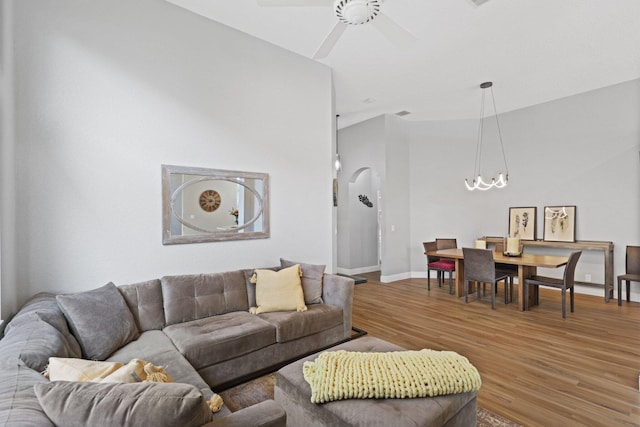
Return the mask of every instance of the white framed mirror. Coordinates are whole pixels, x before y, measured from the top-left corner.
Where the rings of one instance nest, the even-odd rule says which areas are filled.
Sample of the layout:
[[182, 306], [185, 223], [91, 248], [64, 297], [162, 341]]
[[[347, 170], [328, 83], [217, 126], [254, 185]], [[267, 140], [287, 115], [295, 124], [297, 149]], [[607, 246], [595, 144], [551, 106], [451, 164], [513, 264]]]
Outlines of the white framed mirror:
[[169, 165], [162, 165], [163, 233], [163, 245], [264, 238], [269, 238], [269, 174]]

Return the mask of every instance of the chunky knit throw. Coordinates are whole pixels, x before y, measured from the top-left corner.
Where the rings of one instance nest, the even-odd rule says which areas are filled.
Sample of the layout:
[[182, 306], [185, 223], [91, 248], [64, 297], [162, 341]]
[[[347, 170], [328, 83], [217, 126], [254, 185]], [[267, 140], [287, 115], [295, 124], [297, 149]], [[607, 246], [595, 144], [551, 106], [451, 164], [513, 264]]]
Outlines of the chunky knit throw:
[[481, 379], [477, 370], [467, 358], [451, 351], [436, 351], [424, 349], [419, 351], [373, 352], [349, 352], [344, 350], [322, 353], [313, 361], [305, 362], [303, 368], [304, 379], [310, 384], [312, 392], [311, 403], [322, 403], [337, 400], [357, 398], [406, 398], [429, 397], [450, 394], [477, 391], [481, 385]]

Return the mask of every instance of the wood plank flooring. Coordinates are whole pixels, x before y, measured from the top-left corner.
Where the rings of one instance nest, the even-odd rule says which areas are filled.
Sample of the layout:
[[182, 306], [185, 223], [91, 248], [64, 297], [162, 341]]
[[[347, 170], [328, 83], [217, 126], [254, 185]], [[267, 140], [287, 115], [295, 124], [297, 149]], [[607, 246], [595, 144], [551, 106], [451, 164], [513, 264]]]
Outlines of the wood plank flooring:
[[478, 401], [478, 405], [525, 426], [640, 426], [640, 303], [625, 303], [619, 308], [615, 299], [605, 304], [603, 297], [575, 294], [575, 312], [571, 314], [567, 300], [567, 318], [562, 320], [560, 293], [553, 289], [540, 288], [540, 304], [527, 312], [518, 312], [516, 303], [504, 304], [503, 288], [500, 284], [495, 310], [491, 310], [489, 294], [479, 301], [472, 295], [468, 303], [448, 294], [448, 282], [440, 289], [432, 278], [431, 290], [427, 292], [427, 279], [411, 279], [388, 283], [379, 283], [379, 273], [359, 274], [368, 279], [368, 283], [356, 285], [354, 299], [353, 324], [374, 336], [410, 349], [453, 350], [467, 357], [480, 371], [483, 382]]

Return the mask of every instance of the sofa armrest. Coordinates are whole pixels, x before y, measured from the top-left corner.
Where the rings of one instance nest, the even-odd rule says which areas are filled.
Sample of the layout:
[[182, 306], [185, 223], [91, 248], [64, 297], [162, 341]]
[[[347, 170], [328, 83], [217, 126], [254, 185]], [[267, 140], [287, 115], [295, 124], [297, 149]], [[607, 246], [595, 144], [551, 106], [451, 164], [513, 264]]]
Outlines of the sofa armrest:
[[355, 282], [352, 278], [330, 274], [324, 274], [323, 279], [323, 294], [322, 296], [324, 303], [342, 308], [343, 312], [344, 338], [350, 337], [352, 328], [352, 311]]
[[267, 400], [230, 414], [231, 415], [215, 420], [204, 425], [203, 427], [286, 427], [286, 413], [281, 405], [272, 400]]

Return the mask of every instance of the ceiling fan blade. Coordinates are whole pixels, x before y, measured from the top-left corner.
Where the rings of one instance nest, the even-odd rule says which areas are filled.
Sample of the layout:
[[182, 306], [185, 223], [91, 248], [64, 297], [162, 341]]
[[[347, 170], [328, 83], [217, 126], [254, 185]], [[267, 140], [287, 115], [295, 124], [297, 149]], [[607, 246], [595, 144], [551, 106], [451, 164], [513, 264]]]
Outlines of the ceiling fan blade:
[[476, 6], [480, 6], [488, 1], [489, 0], [468, 0]]
[[327, 7], [332, 6], [334, 0], [257, 0], [258, 5], [261, 6], [272, 7], [270, 6], [279, 7], [317, 6], [323, 7]]
[[371, 22], [379, 31], [393, 43], [399, 46], [403, 46], [415, 42], [416, 38], [409, 32], [403, 28], [384, 14], [380, 12]]
[[341, 22], [337, 22], [333, 29], [327, 36], [313, 56], [313, 59], [325, 58], [331, 51], [348, 26]]

